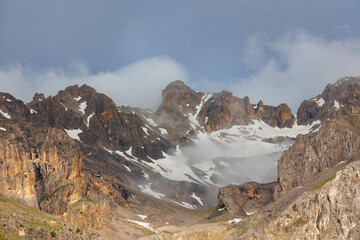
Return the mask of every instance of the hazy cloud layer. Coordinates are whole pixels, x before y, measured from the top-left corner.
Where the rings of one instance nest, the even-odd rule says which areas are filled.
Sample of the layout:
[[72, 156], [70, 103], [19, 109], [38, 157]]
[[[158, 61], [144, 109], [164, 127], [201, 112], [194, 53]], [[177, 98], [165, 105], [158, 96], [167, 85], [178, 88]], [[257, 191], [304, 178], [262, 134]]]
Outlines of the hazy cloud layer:
[[277, 39], [272, 40], [265, 34], [256, 34], [248, 38], [248, 43], [244, 51], [244, 64], [254, 71], [245, 78], [234, 79], [228, 83], [223, 83], [212, 81], [207, 79], [193, 85], [194, 87], [211, 91], [219, 91], [223, 89], [232, 91], [234, 95], [241, 97], [248, 95], [252, 103], [257, 103], [260, 99], [266, 104], [273, 105], [277, 105], [284, 102], [290, 105], [295, 114], [297, 109], [302, 101], [321, 93], [324, 88], [328, 83], [332, 83], [344, 76], [360, 76], [360, 40], [356, 39], [348, 39], [326, 40], [322, 38], [313, 36], [304, 31], [297, 30], [289, 33]]
[[79, 84], [77, 85], [87, 84], [93, 87], [99, 92], [105, 93], [109, 96], [119, 105], [128, 105], [136, 107], [151, 108], [155, 109], [160, 104], [161, 98], [161, 91], [169, 82], [180, 79], [186, 82], [188, 78], [187, 73], [185, 68], [174, 60], [165, 56], [158, 56], [152, 58], [141, 60], [123, 67], [113, 72], [100, 72], [96, 74], [91, 74], [86, 64], [80, 63], [71, 63], [67, 69], [48, 69], [44, 71], [39, 71], [29, 68], [23, 67], [19, 64], [5, 68], [0, 69], [0, 81], [1, 91], [8, 92], [28, 103], [35, 92], [41, 92], [46, 95], [55, 95], [58, 91], [63, 89], [70, 85]]
[[18, 98], [29, 101], [35, 92], [42, 92], [46, 95], [55, 95], [58, 91], [70, 85], [77, 84], [81, 85], [85, 83], [110, 96], [119, 105], [126, 105], [156, 109], [161, 99], [161, 91], [169, 82], [179, 79], [184, 81], [197, 90], [211, 92], [218, 92], [222, 90], [228, 90], [238, 97], [249, 96], [252, 103], [256, 103], [260, 100], [269, 105], [277, 105], [284, 102], [289, 104], [295, 114], [301, 102], [320, 93], [328, 83], [332, 83], [344, 76], [360, 76], [360, 40], [347, 38], [332, 40], [327, 40], [311, 35], [305, 31], [295, 30], [277, 39], [272, 39], [264, 33], [255, 34], [248, 38], [248, 43], [243, 51], [243, 62], [252, 72], [246, 77], [221, 81], [190, 79], [186, 68], [175, 60], [165, 56], [159, 56], [134, 62], [115, 71], [103, 72], [92, 74], [85, 63], [71, 63], [67, 69], [56, 69], [36, 70], [19, 65], [13, 65], [9, 67], [0, 69], [0, 75], [1, 91], [9, 92]]

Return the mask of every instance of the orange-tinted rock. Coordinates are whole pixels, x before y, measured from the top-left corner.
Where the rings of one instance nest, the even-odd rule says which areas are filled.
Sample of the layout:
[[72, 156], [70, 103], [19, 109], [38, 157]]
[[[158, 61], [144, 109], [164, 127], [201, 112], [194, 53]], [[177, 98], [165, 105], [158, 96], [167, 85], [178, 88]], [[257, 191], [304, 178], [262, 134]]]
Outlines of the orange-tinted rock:
[[218, 200], [218, 207], [221, 208], [225, 207], [229, 213], [234, 214], [240, 214], [244, 215], [256, 211], [267, 204], [273, 201], [274, 188], [277, 186], [277, 183], [264, 184], [260, 184], [255, 182], [248, 182], [241, 185], [229, 185], [225, 187], [219, 189]]

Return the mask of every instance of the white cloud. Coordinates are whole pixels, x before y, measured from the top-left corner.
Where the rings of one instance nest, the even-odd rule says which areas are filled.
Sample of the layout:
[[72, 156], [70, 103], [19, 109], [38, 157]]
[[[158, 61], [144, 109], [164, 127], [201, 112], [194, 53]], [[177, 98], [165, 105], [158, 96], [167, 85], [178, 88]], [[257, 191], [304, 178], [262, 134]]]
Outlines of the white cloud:
[[159, 105], [161, 98], [161, 91], [169, 82], [179, 79], [184, 81], [197, 90], [205, 91], [218, 92], [225, 89], [240, 97], [249, 96], [252, 103], [256, 103], [260, 100], [269, 105], [277, 105], [284, 102], [288, 104], [295, 114], [301, 102], [320, 93], [328, 83], [332, 83], [343, 76], [360, 76], [360, 40], [346, 37], [329, 40], [320, 37], [316, 37], [304, 31], [295, 30], [275, 40], [263, 33], [254, 34], [248, 38], [248, 42], [243, 52], [243, 62], [252, 72], [246, 77], [220, 82], [207, 79], [200, 81], [189, 81], [186, 69], [176, 61], [166, 56], [159, 56], [134, 62], [115, 71], [101, 72], [92, 75], [85, 63], [74, 63], [65, 69], [49, 69], [41, 71], [18, 65], [0, 69], [0, 81], [1, 91], [8, 92], [19, 98], [29, 102], [35, 92], [42, 92], [46, 95], [55, 95], [58, 91], [70, 85], [77, 84], [81, 85], [85, 83], [93, 87], [99, 92], [103, 92], [113, 99], [119, 105], [128, 105], [154, 109]]
[[100, 72], [96, 74], [91, 74], [86, 64], [80, 63], [73, 63], [66, 69], [49, 69], [45, 71], [38, 71], [18, 65], [20, 64], [0, 69], [0, 81], [1, 91], [8, 92], [21, 99], [27, 102], [31, 100], [34, 93], [39, 92], [45, 93], [45, 95], [55, 95], [58, 91], [63, 89], [70, 85], [79, 84], [87, 84], [93, 87], [99, 92], [105, 93], [114, 100], [117, 105], [127, 105], [139, 107], [155, 109], [160, 103], [161, 99], [161, 91], [169, 82], [180, 79], [186, 82], [188, 78], [188, 75], [185, 68], [174, 60], [165, 56], [159, 56], [138, 61], [123, 67], [113, 72]]
[[[237, 96], [242, 97], [246, 95], [250, 97], [251, 102], [257, 103], [261, 99], [265, 104], [276, 105], [285, 102], [296, 112], [301, 102], [320, 93], [328, 83], [332, 83], [344, 76], [360, 76], [360, 40], [354, 39], [346, 39], [326, 40], [322, 38], [313, 36], [306, 32], [299, 30], [295, 30], [276, 40], [270, 41], [268, 37], [262, 34], [257, 34], [249, 38], [249, 42], [244, 52], [244, 58], [249, 57], [244, 62], [251, 69], [255, 69], [252, 74], [245, 78], [235, 79], [231, 81], [233, 83], [224, 83], [218, 91], [225, 89], [232, 91]], [[212, 85], [211, 81], [206, 80], [203, 85], [217, 86], [217, 84]]]

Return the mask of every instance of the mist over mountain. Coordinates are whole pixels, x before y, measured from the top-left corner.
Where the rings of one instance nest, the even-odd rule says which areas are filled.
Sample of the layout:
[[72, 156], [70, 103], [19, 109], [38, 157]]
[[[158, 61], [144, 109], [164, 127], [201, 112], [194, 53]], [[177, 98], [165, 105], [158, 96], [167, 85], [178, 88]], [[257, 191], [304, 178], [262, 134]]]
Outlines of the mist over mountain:
[[[87, 85], [74, 85], [61, 90], [54, 96], [45, 97], [43, 93], [36, 93], [31, 101], [25, 104], [8, 93], [1, 93], [0, 98], [1, 169], [2, 195], [13, 198], [84, 228], [97, 230], [100, 236], [110, 239], [114, 236], [132, 239], [142, 235], [140, 230], [132, 230], [132, 224], [140, 224], [153, 233], [161, 234], [156, 226], [169, 224], [179, 227], [185, 227], [195, 222], [220, 221], [235, 219], [249, 219], [247, 224], [251, 223], [252, 215], [260, 214], [270, 207], [276, 216], [280, 208], [289, 206], [285, 199], [290, 196], [303, 197], [299, 189], [316, 187], [316, 177], [328, 174], [328, 170], [351, 163], [359, 155], [359, 77], [348, 77], [327, 85], [322, 93], [303, 102], [295, 115], [285, 103], [277, 106], [265, 105], [262, 100], [254, 104], [248, 96], [240, 98], [227, 91], [216, 93], [206, 93], [194, 90], [179, 80], [169, 83], [162, 91], [162, 101], [156, 111], [126, 106], [117, 106], [112, 99]], [[234, 236], [237, 230], [237, 224], [231, 231], [220, 236]], [[219, 234], [216, 226], [210, 234]]]

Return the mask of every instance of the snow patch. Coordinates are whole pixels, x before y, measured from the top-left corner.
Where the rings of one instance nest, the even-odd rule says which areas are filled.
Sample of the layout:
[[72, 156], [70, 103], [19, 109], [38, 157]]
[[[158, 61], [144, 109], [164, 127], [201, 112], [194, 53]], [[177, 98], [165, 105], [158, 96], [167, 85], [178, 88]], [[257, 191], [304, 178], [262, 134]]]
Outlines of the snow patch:
[[325, 102], [323, 98], [318, 99], [320, 100], [315, 101], [319, 107], [322, 107], [323, 106]]
[[33, 110], [35, 109], [30, 109], [30, 113], [32, 114], [36, 113], [37, 115], [37, 111]]
[[193, 198], [199, 202], [199, 204], [203, 206], [203, 203], [200, 197], [199, 197], [193, 192], [191, 196]]
[[66, 112], [68, 110], [66, 106], [65, 107], [64, 103], [60, 102], [60, 103], [65, 109]]
[[197, 122], [197, 117], [201, 110], [203, 105], [213, 96], [212, 92], [211, 94], [204, 94], [204, 95], [201, 100], [200, 104], [197, 106], [196, 107], [196, 111], [194, 115], [192, 114], [188, 114], [188, 118], [193, 129], [197, 129], [195, 128], [200, 125], [198, 121]]
[[79, 111], [83, 113], [84, 114], [85, 114], [85, 110], [87, 106], [87, 102], [84, 102], [80, 103], [79, 107]]
[[167, 135], [168, 134], [167, 130], [163, 128], [159, 128], [160, 131], [162, 135], [166, 135], [165, 134]]
[[113, 151], [108, 149], [105, 147], [102, 148], [111, 154], [113, 154]]
[[145, 215], [140, 215], [142, 214], [136, 216], [140, 217], [142, 220], [144, 220], [148, 217]]
[[0, 127], [0, 130], [3, 131], [8, 131], [4, 128]]
[[153, 119], [149, 118], [148, 118], [144, 115], [142, 115], [143, 117], [149, 124], [153, 126], [157, 126], [157, 122], [156, 124], [155, 121]]
[[75, 140], [81, 141], [79, 136], [78, 135], [83, 132], [82, 131], [81, 129], [68, 129], [70, 130], [64, 129], [65, 131], [68, 135], [69, 136]]
[[131, 172], [131, 170], [128, 166], [124, 165], [125, 168], [130, 172]]
[[245, 211], [245, 212], [248, 216], [252, 215], [258, 211], [248, 212]]
[[337, 103], [336, 99], [334, 102], [334, 106], [336, 110], [336, 111], [340, 109], [340, 105], [338, 101]]
[[164, 194], [156, 192], [151, 189], [151, 183], [143, 185], [139, 185], [137, 186], [141, 189], [139, 190], [145, 194], [152, 196], [152, 197], [160, 199], [165, 196]]
[[155, 231], [151, 226], [150, 228], [150, 223], [146, 223], [144, 222], [131, 220], [127, 219], [128, 221], [139, 225], [144, 227], [150, 230], [155, 232]]
[[126, 151], [125, 152], [126, 154], [133, 157], [132, 154], [132, 147], [131, 147]]
[[80, 96], [76, 98], [72, 98], [76, 101], [80, 101], [82, 97]]
[[225, 207], [218, 209], [218, 212], [224, 211], [226, 208], [227, 207]]
[[173, 202], [183, 207], [190, 209], [194, 209], [196, 208], [192, 205], [188, 203], [184, 202], [178, 202], [171, 200]]
[[[180, 149], [178, 145], [175, 154], [173, 155], [166, 154], [165, 152], [162, 152], [164, 158], [159, 159], [152, 162], [141, 161], [146, 165], [153, 169], [154, 171], [159, 173], [164, 177], [171, 180], [178, 181], [201, 182], [203, 182], [192, 170], [189, 166], [186, 161], [188, 159], [184, 156], [182, 151]], [[152, 160], [154, 159], [149, 158]]]
[[0, 112], [5, 118], [10, 119], [11, 119], [11, 117], [8, 113], [4, 112], [1, 110], [0, 111]]
[[144, 127], [141, 127], [144, 132], [149, 136], [148, 129]]
[[232, 224], [233, 223], [238, 223], [243, 220], [239, 218], [234, 218], [233, 220], [229, 220], [228, 223]]
[[147, 179], [149, 179], [149, 175], [147, 173], [143, 172], [144, 177]]
[[13, 101], [9, 99], [5, 99], [7, 100], [6, 101], [11, 102]]
[[90, 124], [89, 126], [90, 120], [95, 114], [94, 112], [92, 113], [87, 117], [87, 121], [86, 123], [88, 130], [89, 128]]

